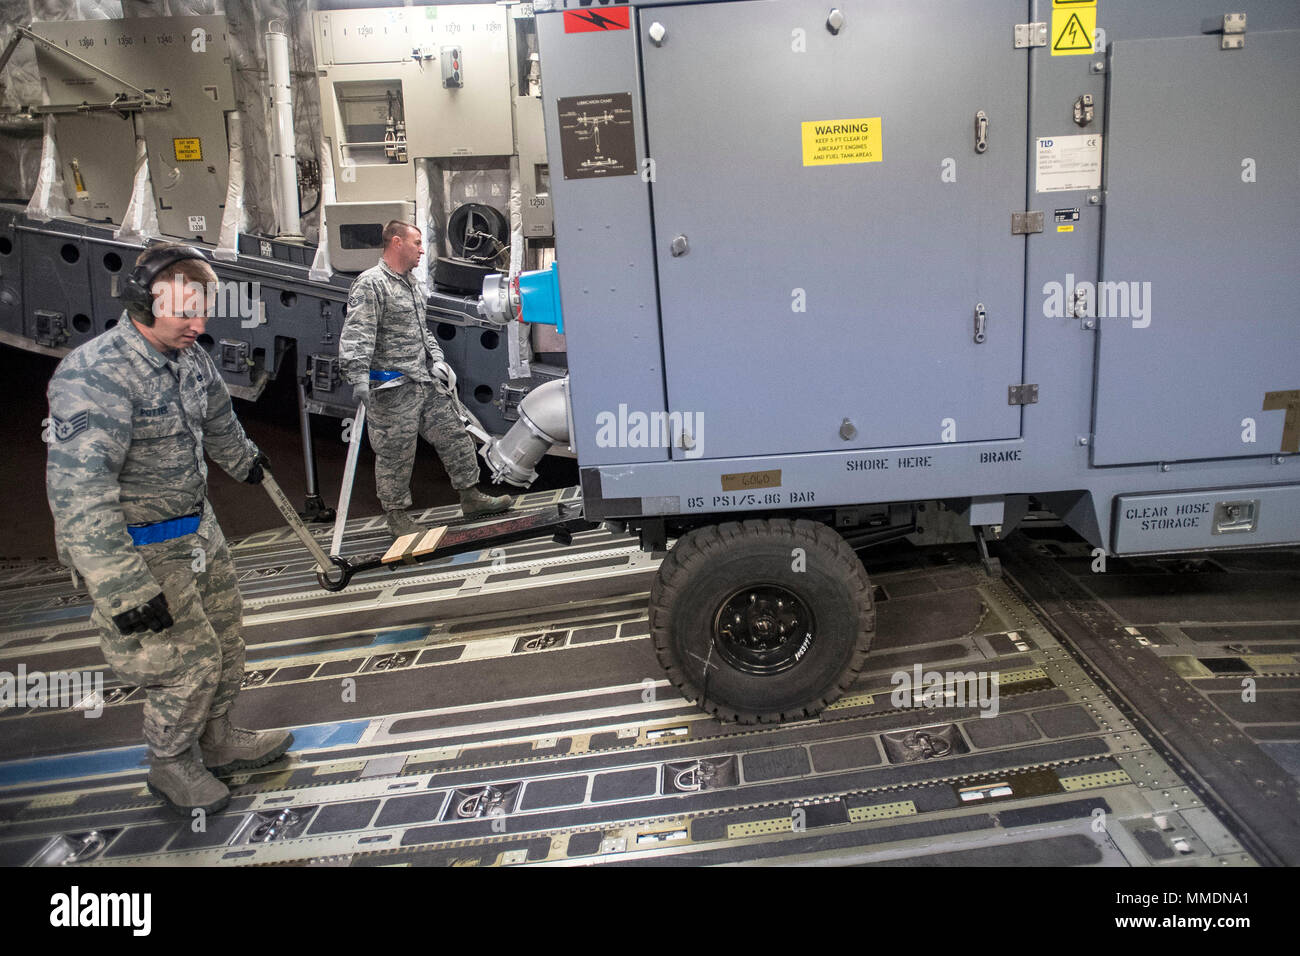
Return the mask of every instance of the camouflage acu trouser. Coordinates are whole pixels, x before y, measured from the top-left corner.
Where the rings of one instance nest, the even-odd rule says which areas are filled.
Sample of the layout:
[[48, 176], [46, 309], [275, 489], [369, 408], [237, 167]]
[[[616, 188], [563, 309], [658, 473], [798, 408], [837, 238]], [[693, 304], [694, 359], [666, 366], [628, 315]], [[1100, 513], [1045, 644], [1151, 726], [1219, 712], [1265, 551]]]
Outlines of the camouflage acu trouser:
[[242, 603], [234, 565], [212, 511], [207, 507], [198, 533], [137, 548], [165, 594], [175, 625], [161, 632], [122, 634], [97, 604], [91, 618], [100, 631], [101, 645], [107, 663], [124, 683], [145, 688], [144, 735], [151, 752], [158, 757], [173, 757], [189, 749], [202, 733], [208, 720], [225, 714], [240, 691], [244, 672], [245, 648], [241, 627]]
[[433, 445], [455, 489], [462, 490], [477, 485], [479, 473], [474, 443], [455, 413], [450, 399], [432, 384], [407, 381], [401, 385], [385, 389], [372, 388], [367, 408], [367, 426], [370, 432], [370, 442], [376, 456], [376, 489], [384, 511], [411, 508], [410, 483], [418, 436], [422, 436]]

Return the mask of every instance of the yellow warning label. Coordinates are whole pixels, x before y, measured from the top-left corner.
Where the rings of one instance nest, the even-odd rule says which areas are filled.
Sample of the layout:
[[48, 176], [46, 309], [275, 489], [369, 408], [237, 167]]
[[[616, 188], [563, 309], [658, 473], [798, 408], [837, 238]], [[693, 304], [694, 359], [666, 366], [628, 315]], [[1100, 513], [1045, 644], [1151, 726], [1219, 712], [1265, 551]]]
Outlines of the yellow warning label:
[[1050, 50], [1052, 56], [1065, 55], [1090, 55], [1093, 51], [1097, 14], [1096, 5], [1095, 1], [1087, 4], [1079, 3], [1057, 4], [1053, 10]]
[[199, 138], [173, 138], [175, 158], [178, 161], [202, 160], [201, 142]]
[[1074, 231], [1074, 225], [1058, 225], [1057, 228], [1058, 233], [1069, 233]]
[[869, 118], [802, 122], [802, 149], [804, 166], [882, 162], [882, 150], [881, 117]]

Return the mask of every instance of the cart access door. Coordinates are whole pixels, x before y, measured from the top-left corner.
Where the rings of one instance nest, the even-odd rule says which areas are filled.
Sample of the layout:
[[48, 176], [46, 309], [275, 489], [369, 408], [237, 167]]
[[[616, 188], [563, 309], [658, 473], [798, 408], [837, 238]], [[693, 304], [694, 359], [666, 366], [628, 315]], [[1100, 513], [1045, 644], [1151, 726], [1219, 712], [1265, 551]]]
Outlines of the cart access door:
[[[1008, 385], [1021, 383], [1025, 237], [1011, 235], [1011, 211], [1025, 208], [1027, 62], [1009, 40], [1025, 9], [1023, 2], [959, 4], [946, 0], [886, 0], [856, 7], [837, 36], [824, 27], [829, 7], [821, 2], [755, 2], [642, 8], [639, 13], [662, 325], [669, 410], [704, 414], [704, 458], [1003, 439], [1020, 435], [1020, 408], [1008, 404]], [[978, 113], [987, 120], [985, 147], [977, 152]], [[983, 342], [974, 341], [977, 306], [985, 314]], [[662, 26], [661, 43], [651, 39], [655, 22]]]
[[[1300, 389], [1300, 263], [1296, 256], [1296, 219], [1300, 209], [1300, 97], [1300, 31], [1248, 33], [1243, 49], [1223, 50], [1219, 35], [1112, 43], [1108, 134], [1105, 141], [1106, 197], [1101, 290], [1093, 452], [1096, 465], [1277, 454], [1283, 447], [1284, 392]], [[1134, 296], [1140, 296], [1143, 314], [1134, 314]]]

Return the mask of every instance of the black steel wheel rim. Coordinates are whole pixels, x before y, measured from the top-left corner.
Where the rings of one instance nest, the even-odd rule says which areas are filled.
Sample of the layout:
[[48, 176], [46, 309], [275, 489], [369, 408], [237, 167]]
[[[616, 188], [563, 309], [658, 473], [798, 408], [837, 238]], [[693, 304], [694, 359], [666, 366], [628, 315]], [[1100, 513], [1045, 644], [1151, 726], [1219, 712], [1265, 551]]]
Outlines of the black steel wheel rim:
[[780, 585], [765, 583], [738, 589], [720, 604], [713, 621], [713, 641], [720, 655], [733, 667], [746, 673], [762, 676], [774, 675], [795, 666], [808, 652], [815, 638], [815, 620], [809, 607], [796, 593]]

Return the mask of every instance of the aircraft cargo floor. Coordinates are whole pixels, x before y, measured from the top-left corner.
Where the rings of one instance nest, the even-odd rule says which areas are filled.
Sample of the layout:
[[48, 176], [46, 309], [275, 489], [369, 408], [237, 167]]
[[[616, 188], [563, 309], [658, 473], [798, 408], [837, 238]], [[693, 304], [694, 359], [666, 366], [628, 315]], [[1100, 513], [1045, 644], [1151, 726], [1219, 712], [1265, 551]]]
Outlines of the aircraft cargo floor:
[[[276, 763], [231, 779], [232, 803], [200, 830], [163, 808], [146, 790], [140, 692], [104, 675], [104, 711], [94, 720], [73, 709], [11, 707], [0, 716], [0, 865], [88, 865], [661, 865], [771, 863], [916, 865], [1245, 866], [1300, 863], [1300, 552], [1292, 550], [1110, 560], [1105, 573], [1092, 573], [1090, 548], [1058, 524], [1029, 527], [1000, 546], [1005, 576], [986, 576], [972, 546], [890, 546], [861, 553], [875, 589], [878, 619], [874, 649], [856, 686], [817, 719], [763, 728], [719, 723], [680, 698], [664, 677], [650, 642], [645, 600], [658, 563], [630, 539], [599, 530], [578, 534], [567, 548], [544, 538], [392, 572], [371, 572], [334, 595], [318, 590], [309, 557], [287, 529], [252, 535], [233, 545], [244, 597], [248, 664], [234, 716], [243, 726], [293, 728], [296, 745]], [[0, 671], [68, 671], [104, 668], [85, 599], [51, 563], [0, 568]], [[944, 697], [939, 707], [891, 700], [897, 673], [915, 674], [998, 674], [998, 716], [982, 716], [978, 701]], [[387, 547], [382, 518], [349, 523], [348, 553]], [[576, 488], [525, 495], [523, 508], [575, 499]], [[416, 520], [446, 523], [456, 509], [435, 507]]]

